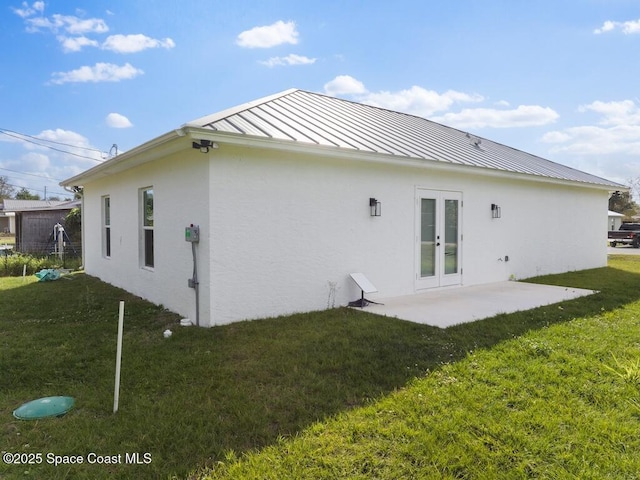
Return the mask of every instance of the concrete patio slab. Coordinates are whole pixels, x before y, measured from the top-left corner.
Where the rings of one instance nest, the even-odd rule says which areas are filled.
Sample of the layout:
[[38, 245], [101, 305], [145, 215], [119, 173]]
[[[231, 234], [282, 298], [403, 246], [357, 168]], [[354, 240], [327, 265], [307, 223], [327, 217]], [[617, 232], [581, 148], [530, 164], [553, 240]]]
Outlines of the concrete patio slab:
[[443, 328], [462, 323], [470, 322], [494, 316], [501, 313], [513, 313], [597, 293], [596, 291], [576, 288], [509, 281], [499, 283], [432, 290], [420, 294], [389, 298], [369, 298], [382, 304], [369, 304], [362, 310], [377, 314]]

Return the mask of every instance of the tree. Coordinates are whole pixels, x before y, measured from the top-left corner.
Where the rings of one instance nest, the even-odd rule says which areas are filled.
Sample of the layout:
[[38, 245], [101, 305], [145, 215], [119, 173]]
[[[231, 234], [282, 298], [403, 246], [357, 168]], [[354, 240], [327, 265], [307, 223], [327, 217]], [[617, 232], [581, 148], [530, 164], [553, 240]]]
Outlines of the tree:
[[11, 198], [14, 192], [14, 188], [8, 183], [9, 181], [8, 177], [4, 176], [0, 176], [0, 200], [7, 198]]
[[26, 187], [22, 187], [15, 196], [16, 199], [25, 200], [40, 200], [40, 196], [37, 194], [32, 194], [28, 191]]
[[613, 193], [609, 200], [609, 210], [625, 215], [625, 217], [631, 217], [637, 214], [639, 207], [633, 200], [630, 192], [620, 192], [618, 191]]
[[81, 209], [77, 207], [72, 209], [65, 217], [65, 230], [70, 239], [72, 239], [77, 242], [81, 240]]

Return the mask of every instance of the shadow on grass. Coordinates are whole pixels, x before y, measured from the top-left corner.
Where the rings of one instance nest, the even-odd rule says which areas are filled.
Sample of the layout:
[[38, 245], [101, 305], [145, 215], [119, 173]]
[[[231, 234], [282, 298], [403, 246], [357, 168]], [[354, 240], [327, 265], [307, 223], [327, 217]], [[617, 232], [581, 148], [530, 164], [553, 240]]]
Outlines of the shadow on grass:
[[[128, 452], [150, 452], [154, 461], [147, 465], [84, 465], [55, 470], [49, 465], [32, 465], [32, 475], [59, 478], [76, 475], [97, 478], [157, 478], [173, 474], [184, 475], [197, 466], [214, 464], [230, 450], [241, 452], [259, 448], [296, 433], [315, 422], [373, 400], [403, 386], [414, 377], [466, 356], [469, 351], [489, 347], [532, 330], [578, 317], [588, 317], [640, 299], [640, 258], [630, 270], [611, 267], [541, 278], [532, 281], [598, 290], [602, 293], [554, 305], [443, 329], [382, 317], [357, 310], [344, 308], [205, 329], [175, 327], [171, 339], [163, 339], [161, 331], [178, 321], [176, 316], [89, 277], [77, 276], [73, 281], [31, 285], [3, 291], [0, 306], [0, 340], [3, 351], [0, 408], [7, 450], [51, 451], [66, 455], [87, 455], [90, 451], [111, 455]], [[14, 420], [10, 412], [22, 402], [41, 396], [62, 394], [76, 397], [77, 408], [62, 419], [31, 423]], [[120, 409], [117, 415], [112, 415], [117, 299], [127, 300]]]

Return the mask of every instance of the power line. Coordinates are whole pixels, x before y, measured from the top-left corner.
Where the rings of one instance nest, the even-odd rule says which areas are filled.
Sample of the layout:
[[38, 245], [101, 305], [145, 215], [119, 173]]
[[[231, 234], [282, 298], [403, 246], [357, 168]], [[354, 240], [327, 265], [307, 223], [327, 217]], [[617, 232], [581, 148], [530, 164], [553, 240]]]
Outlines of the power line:
[[82, 147], [43, 139], [5, 129], [0, 128], [0, 133], [35, 145], [77, 157], [91, 160], [100, 163], [105, 160], [101, 158], [100, 160], [84, 155], [79, 154], [64, 150], [32, 140], [29, 138], [36, 139], [40, 142], [48, 142], [58, 144], [72, 148], [84, 150], [95, 151], [102, 154], [106, 153], [96, 149], [86, 147]]
[[[1, 184], [20, 189], [23, 188], [36, 191], [42, 192], [45, 190], [28, 187], [23, 186], [25, 185], [18, 185], [7, 182], [14, 181], [22, 181], [22, 179], [18, 179], [14, 176], [0, 175], [0, 180], [5, 179]], [[25, 173], [19, 172], [15, 172], [21, 175], [29, 175], [50, 181], [46, 183], [50, 183], [56, 185], [56, 187], [59, 186], [58, 180], [34, 174]], [[0, 169], [4, 170], [8, 170], [14, 172], [13, 170], [5, 169], [0, 166]], [[60, 194], [67, 195], [60, 192], [55, 192], [56, 194]], [[42, 189], [48, 189], [45, 185]]]
[[96, 151], [94, 152], [104, 153], [102, 150], [89, 147], [81, 147], [74, 145], [66, 143], [37, 137], [19, 132], [8, 129], [5, 129], [0, 127], [0, 131], [4, 133], [4, 132], [8, 132], [25, 137], [31, 138], [35, 140], [40, 141], [57, 144], [59, 145], [82, 149], [85, 150]]
[[[61, 180], [53, 178], [35, 174], [17, 171], [0, 167], [0, 170], [4, 170], [15, 173], [21, 175], [27, 175], [43, 179], [55, 184]], [[38, 192], [43, 192], [46, 196], [47, 192], [47, 188], [45, 186], [43, 190], [7, 183], [5, 180], [4, 185], [19, 189], [24, 188]], [[55, 192], [49, 192], [55, 195], [63, 195], [67, 196], [68, 193]], [[6, 176], [0, 176], [0, 179], [3, 178], [7, 180], [12, 180], [12, 177]]]
[[62, 195], [63, 196], [69, 196], [71, 192], [61, 193], [63, 192], [50, 191], [43, 189], [42, 190], [34, 188], [17, 185], [6, 183], [4, 184], [6, 185], [15, 188], [19, 189], [23, 189], [44, 194], [46, 192], [49, 197], [50, 194], [54, 194], [56, 196]]
[[0, 166], [0, 170], [3, 170], [15, 173], [22, 175], [27, 175], [40, 178], [48, 179], [55, 182], [59, 182], [63, 181], [63, 180], [36, 174], [18, 171], [9, 169]]

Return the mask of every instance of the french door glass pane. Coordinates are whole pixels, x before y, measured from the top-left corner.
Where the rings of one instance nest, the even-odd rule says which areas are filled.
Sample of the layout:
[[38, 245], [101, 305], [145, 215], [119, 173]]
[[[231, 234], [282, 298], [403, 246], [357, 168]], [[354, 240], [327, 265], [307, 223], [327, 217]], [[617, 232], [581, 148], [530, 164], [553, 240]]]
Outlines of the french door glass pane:
[[453, 274], [458, 273], [458, 200], [445, 199], [445, 260], [445, 274]]
[[421, 202], [421, 277], [429, 277], [435, 275], [435, 257], [436, 251], [435, 247], [436, 235], [436, 200], [423, 198]]

